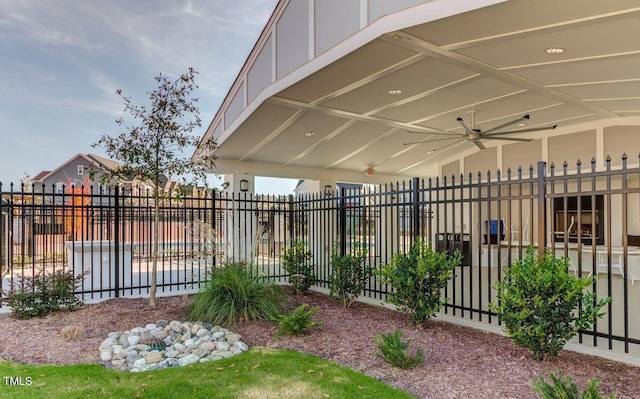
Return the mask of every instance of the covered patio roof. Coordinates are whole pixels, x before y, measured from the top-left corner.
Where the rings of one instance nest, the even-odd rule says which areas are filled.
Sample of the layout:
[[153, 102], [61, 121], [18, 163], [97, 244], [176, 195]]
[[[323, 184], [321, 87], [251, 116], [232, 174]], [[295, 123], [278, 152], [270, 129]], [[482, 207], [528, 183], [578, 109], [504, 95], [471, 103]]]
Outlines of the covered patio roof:
[[[488, 148], [516, 142], [501, 140], [505, 137], [540, 139], [554, 135], [577, 132], [601, 123], [640, 124], [640, 3], [636, 0], [553, 0], [397, 1], [281, 0], [205, 135], [215, 135], [219, 144], [215, 173], [245, 173], [264, 176], [335, 180], [379, 183], [416, 176], [438, 176], [440, 166], [452, 160]], [[479, 140], [473, 134], [462, 137], [466, 130], [456, 118], [462, 118], [469, 129], [485, 130], [508, 124], [498, 132], [558, 125], [558, 129], [516, 133]], [[374, 176], [364, 174], [371, 167]]]

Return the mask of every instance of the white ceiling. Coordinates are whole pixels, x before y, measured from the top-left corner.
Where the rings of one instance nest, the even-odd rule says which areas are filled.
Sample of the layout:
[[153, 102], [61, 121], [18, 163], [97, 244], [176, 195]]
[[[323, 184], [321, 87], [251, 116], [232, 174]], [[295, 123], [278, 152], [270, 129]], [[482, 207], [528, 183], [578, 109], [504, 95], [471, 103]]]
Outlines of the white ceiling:
[[[246, 170], [258, 174], [305, 178], [317, 171], [364, 175], [364, 170], [372, 166], [378, 174], [401, 177], [432, 176], [438, 172], [438, 163], [446, 162], [460, 154], [480, 150], [471, 140], [452, 145], [460, 136], [418, 134], [409, 132], [461, 134], [465, 131], [455, 119], [460, 116], [470, 126], [474, 110], [476, 128], [486, 130], [529, 114], [526, 129], [558, 124], [558, 130], [508, 135], [512, 137], [534, 138], [566, 132], [573, 125], [613, 118], [640, 117], [640, 1], [636, 0], [517, 0], [503, 3], [383, 35], [267, 99], [223, 142], [217, 153], [220, 162], [238, 165], [263, 165], [263, 173], [256, 173], [256, 168]], [[509, 141], [482, 140], [485, 147], [513, 143]], [[548, 54], [544, 50], [551, 47], [565, 48], [563, 54]], [[404, 144], [435, 138], [450, 139], [426, 144]], [[390, 89], [401, 89], [401, 94], [389, 95]]]

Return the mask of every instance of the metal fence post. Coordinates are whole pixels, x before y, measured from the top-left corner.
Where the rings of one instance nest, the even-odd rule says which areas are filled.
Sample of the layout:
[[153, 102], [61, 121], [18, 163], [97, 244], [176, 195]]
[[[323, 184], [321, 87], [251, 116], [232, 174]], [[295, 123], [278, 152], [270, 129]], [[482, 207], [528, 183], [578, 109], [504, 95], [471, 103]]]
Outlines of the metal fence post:
[[[216, 268], [217, 262], [216, 256], [217, 254], [217, 240], [214, 238], [216, 234], [217, 223], [217, 216], [216, 207], [217, 195], [221, 193], [214, 189], [211, 189], [211, 201], [212, 207], [211, 224], [212, 238], [211, 237], [212, 244], [212, 268]], [[205, 205], [207, 196], [205, 189]]]
[[538, 231], [538, 252], [541, 256], [545, 253], [547, 240], [547, 216], [546, 193], [546, 162], [542, 161], [537, 163], [537, 201], [538, 199], [537, 213], [538, 223], [537, 221]]
[[347, 223], [346, 222], [346, 188], [341, 186], [340, 191], [340, 201], [339, 214], [340, 236], [340, 256], [346, 256], [346, 236], [347, 238], [346, 227]]
[[420, 234], [420, 213], [419, 190], [419, 178], [415, 176], [412, 180], [412, 197], [413, 215], [412, 238], [413, 242]]
[[[295, 240], [294, 234], [295, 236], [294, 219], [295, 221], [294, 212], [295, 207], [294, 204], [294, 195], [290, 194], [289, 194], [288, 198], [288, 202], [289, 230], [289, 234], [290, 244], [292, 247]], [[285, 246], [286, 244], [286, 238], [285, 240]]]
[[[120, 228], [119, 230], [120, 220], [119, 187], [116, 186], [115, 188], [114, 227], [114, 266], [115, 296], [117, 299], [120, 295], [119, 291], [120, 289], [120, 258], [119, 260], [120, 252], [119, 248], [120, 234]], [[102, 263], [100, 267], [103, 267]]]

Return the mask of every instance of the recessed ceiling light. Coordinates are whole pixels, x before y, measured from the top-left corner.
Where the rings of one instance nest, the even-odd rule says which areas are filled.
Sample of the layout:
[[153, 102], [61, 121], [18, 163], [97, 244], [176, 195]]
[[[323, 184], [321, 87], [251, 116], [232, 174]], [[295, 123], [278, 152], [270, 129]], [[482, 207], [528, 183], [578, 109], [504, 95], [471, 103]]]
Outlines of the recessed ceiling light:
[[527, 125], [525, 122], [520, 122], [522, 123], [519, 123], [515, 126], [519, 127], [523, 127]]
[[402, 93], [402, 90], [400, 89], [392, 89], [388, 91], [388, 94], [393, 95], [397, 95]]
[[560, 54], [565, 52], [565, 50], [564, 48], [556, 47], [551, 47], [546, 49], [545, 48], [545, 52], [549, 54]]
[[308, 137], [311, 137], [315, 135], [316, 134], [315, 131], [309, 131], [304, 134]]

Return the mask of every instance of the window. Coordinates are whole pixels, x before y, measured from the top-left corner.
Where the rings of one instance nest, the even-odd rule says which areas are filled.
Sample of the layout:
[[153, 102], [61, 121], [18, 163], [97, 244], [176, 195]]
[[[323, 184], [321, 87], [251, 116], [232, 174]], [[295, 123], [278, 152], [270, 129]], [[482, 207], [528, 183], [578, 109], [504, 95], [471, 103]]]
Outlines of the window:
[[64, 183], [60, 182], [56, 183], [56, 193], [60, 194], [63, 193], [64, 187]]
[[78, 165], [77, 168], [77, 174], [79, 175], [83, 175], [84, 171], [84, 166], [82, 165]]

